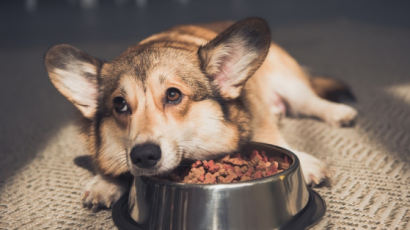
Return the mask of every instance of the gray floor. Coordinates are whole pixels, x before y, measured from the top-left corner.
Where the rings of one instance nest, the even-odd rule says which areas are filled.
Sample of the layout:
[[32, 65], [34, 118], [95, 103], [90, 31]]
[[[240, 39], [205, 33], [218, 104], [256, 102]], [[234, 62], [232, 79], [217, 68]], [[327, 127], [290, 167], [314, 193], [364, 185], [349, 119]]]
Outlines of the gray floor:
[[43, 55], [49, 46], [60, 43], [69, 43], [103, 59], [113, 58], [130, 45], [150, 34], [180, 23], [190, 23], [229, 19], [240, 19], [250, 15], [264, 17], [270, 24], [274, 40], [283, 46], [300, 62], [319, 72], [342, 79], [350, 84], [358, 98], [356, 106], [361, 112], [357, 127], [349, 129], [333, 129], [317, 121], [306, 119], [285, 119], [283, 129], [289, 141], [299, 148], [323, 158], [335, 169], [334, 187], [318, 189], [328, 202], [329, 210], [327, 215], [317, 228], [359, 228], [410, 229], [410, 178], [409, 174], [410, 156], [410, 66], [410, 4], [405, 2], [379, 1], [247, 1], [241, 0], [219, 1], [215, 0], [201, 1], [178, 0], [166, 1], [79, 1], [0, 1], [0, 8], [0, 106], [0, 229], [24, 229], [53, 227], [106, 228], [112, 227], [109, 210], [95, 214], [83, 209], [79, 201], [83, 183], [90, 177], [89, 173], [72, 163], [75, 157], [88, 154], [77, 143], [74, 124], [75, 110], [52, 86], [48, 80], [43, 64]]

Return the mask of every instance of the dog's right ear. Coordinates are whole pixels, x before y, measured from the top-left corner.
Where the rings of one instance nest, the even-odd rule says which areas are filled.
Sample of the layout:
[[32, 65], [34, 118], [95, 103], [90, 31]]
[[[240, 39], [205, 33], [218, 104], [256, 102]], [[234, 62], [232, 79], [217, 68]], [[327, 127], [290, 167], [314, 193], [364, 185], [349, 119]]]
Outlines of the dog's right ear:
[[72, 46], [65, 44], [57, 45], [49, 49], [45, 56], [45, 65], [52, 83], [59, 91], [62, 94], [77, 107], [86, 118], [91, 119], [93, 118], [97, 110], [98, 90], [98, 82], [97, 77], [101, 66], [101, 62], [82, 51]]

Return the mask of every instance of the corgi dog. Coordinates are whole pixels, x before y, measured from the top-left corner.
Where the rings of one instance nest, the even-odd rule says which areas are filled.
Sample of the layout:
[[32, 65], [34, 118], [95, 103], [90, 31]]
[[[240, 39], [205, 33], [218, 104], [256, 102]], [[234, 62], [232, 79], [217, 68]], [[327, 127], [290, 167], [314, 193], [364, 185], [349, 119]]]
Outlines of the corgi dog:
[[[278, 130], [278, 119], [286, 113], [315, 117], [335, 126], [351, 125], [357, 115], [357, 110], [347, 105], [327, 100], [326, 96], [339, 92], [349, 92], [348, 88], [340, 82], [327, 78], [312, 76], [285, 51], [271, 40], [270, 30], [266, 21], [260, 18], [248, 18], [237, 22], [222, 22], [194, 25], [181, 25], [151, 36], [131, 47], [111, 61], [103, 61], [67, 44], [56, 45], [48, 50], [45, 56], [45, 65], [52, 83], [81, 113], [84, 118], [84, 136], [98, 172], [85, 188], [83, 203], [92, 208], [110, 207], [129, 188], [117, 178], [130, 173], [134, 176], [162, 174], [176, 168], [183, 159], [201, 160], [214, 158], [235, 151], [244, 143], [251, 141], [263, 142], [291, 149]], [[327, 169], [324, 163], [308, 153], [292, 150], [298, 156], [306, 183], [317, 184], [327, 177]]]

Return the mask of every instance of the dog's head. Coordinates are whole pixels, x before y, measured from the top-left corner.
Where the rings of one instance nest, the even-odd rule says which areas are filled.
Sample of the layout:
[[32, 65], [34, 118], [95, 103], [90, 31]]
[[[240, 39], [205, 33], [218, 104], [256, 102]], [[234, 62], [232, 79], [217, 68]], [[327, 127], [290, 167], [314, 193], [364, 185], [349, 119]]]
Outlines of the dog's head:
[[225, 30], [204, 46], [195, 46], [184, 49], [168, 45], [138, 45], [129, 49], [113, 61], [103, 62], [69, 45], [58, 45], [51, 48], [46, 54], [45, 63], [51, 80], [55, 87], [77, 107], [89, 122], [88, 139], [95, 153], [96, 162], [103, 172], [116, 175], [129, 171], [135, 175], [152, 175], [168, 171], [177, 167], [183, 158], [203, 159], [236, 150], [241, 141], [247, 140], [250, 135], [249, 122], [250, 118], [241, 98], [242, 90], [247, 80], [259, 67], [265, 58], [270, 45], [270, 33], [267, 25], [262, 19], [253, 18], [240, 21]]

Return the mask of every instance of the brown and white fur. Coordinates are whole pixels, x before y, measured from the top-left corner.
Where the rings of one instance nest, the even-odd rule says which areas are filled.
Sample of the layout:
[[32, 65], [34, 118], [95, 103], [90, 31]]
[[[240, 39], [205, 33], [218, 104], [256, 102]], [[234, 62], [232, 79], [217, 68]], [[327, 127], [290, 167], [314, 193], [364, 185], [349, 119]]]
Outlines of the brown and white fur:
[[[113, 61], [101, 61], [69, 45], [58, 45], [51, 48], [45, 56], [45, 64], [51, 80], [55, 87], [80, 110], [85, 119], [85, 138], [93, 156], [98, 173], [87, 186], [83, 201], [86, 205], [94, 207], [108, 207], [126, 191], [126, 186], [120, 183], [116, 178], [129, 172], [135, 176], [160, 174], [174, 169], [184, 159], [207, 159], [235, 151], [244, 143], [251, 140], [268, 143], [290, 148], [280, 133], [278, 127], [278, 117], [285, 112], [285, 106], [294, 114], [316, 117], [334, 126], [349, 125], [356, 117], [356, 110], [346, 105], [332, 102], [318, 96], [318, 92], [328, 90], [319, 85], [289, 54], [271, 40], [268, 25], [263, 19], [249, 18], [236, 23], [230, 22], [178, 26], [152, 36], [129, 48]], [[313, 156], [303, 152], [295, 151], [300, 159], [306, 183], [319, 183], [327, 174], [325, 164]]]

